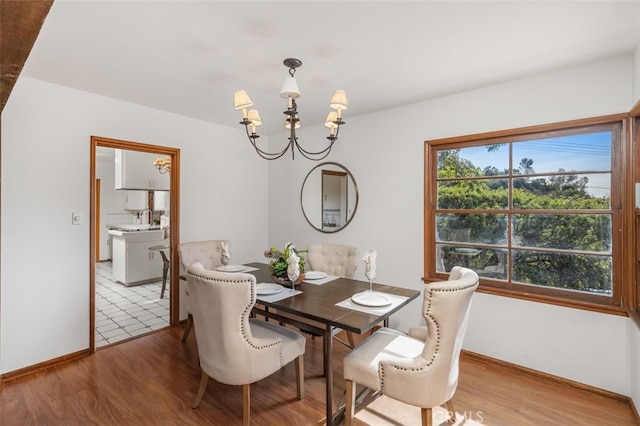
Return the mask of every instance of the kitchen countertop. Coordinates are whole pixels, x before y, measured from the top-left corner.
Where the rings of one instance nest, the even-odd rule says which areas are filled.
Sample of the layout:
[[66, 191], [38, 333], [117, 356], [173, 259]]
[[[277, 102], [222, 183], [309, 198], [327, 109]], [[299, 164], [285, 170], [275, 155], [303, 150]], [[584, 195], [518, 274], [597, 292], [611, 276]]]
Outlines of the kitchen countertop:
[[114, 235], [122, 235], [119, 233], [126, 232], [145, 232], [162, 230], [161, 225], [137, 224], [109, 224], [105, 225], [108, 229], [110, 234], [113, 230], [119, 232], [118, 234], [111, 234]]

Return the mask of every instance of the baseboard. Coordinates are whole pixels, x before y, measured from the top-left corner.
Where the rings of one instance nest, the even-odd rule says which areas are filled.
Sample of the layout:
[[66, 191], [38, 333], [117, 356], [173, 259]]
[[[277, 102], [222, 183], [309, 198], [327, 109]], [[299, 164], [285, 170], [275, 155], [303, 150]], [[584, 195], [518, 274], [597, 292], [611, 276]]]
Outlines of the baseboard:
[[89, 356], [91, 353], [91, 349], [84, 349], [84, 350], [69, 354], [49, 360], [23, 368], [2, 374], [0, 377], [0, 382], [4, 383], [4, 382], [28, 375], [55, 366], [71, 361]]
[[475, 361], [498, 367], [505, 368], [518, 373], [532, 376], [540, 380], [581, 390], [586, 392], [622, 402], [630, 406], [635, 416], [636, 423], [640, 426], [640, 416], [636, 407], [632, 399], [628, 396], [609, 391], [565, 378], [546, 373], [494, 358], [490, 357], [466, 350], [462, 350], [461, 356]]

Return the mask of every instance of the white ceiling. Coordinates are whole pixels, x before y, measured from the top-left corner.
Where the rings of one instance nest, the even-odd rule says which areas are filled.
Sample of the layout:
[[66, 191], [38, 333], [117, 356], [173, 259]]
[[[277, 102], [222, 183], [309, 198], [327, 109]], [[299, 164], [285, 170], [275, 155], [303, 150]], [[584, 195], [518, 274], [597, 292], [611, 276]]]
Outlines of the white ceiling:
[[334, 89], [346, 89], [350, 106], [344, 118], [378, 111], [544, 72], [630, 53], [640, 42], [640, 1], [569, 1], [306, 1], [133, 1], [55, 0], [22, 74], [23, 75], [223, 125], [237, 126], [241, 114], [232, 108], [233, 91], [245, 88], [264, 119], [263, 133], [281, 131], [286, 101], [277, 96], [288, 71], [281, 62], [288, 57], [300, 58], [304, 65], [295, 73], [302, 95], [297, 102], [303, 126], [322, 122], [329, 110], [328, 103]]

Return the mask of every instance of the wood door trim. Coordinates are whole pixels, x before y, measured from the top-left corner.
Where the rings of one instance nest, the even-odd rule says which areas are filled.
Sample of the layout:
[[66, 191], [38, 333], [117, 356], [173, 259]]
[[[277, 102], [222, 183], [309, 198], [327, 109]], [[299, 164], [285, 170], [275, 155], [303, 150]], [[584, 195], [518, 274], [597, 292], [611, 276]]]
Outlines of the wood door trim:
[[[170, 265], [179, 265], [179, 260], [177, 247], [180, 240], [179, 233], [180, 214], [179, 209], [180, 195], [179, 191], [180, 173], [180, 149], [169, 147], [95, 136], [91, 136], [90, 159], [90, 204], [90, 263], [89, 267], [90, 281], [90, 346], [91, 352], [95, 352], [95, 267], [97, 258], [95, 230], [97, 210], [96, 201], [96, 155], [98, 147], [103, 147], [155, 153], [171, 158], [170, 193], [170, 204], [171, 218], [169, 226], [170, 238]], [[180, 293], [179, 288], [179, 268], [173, 266], [170, 270], [169, 282], [170, 306], [170, 325], [174, 326], [179, 324]]]

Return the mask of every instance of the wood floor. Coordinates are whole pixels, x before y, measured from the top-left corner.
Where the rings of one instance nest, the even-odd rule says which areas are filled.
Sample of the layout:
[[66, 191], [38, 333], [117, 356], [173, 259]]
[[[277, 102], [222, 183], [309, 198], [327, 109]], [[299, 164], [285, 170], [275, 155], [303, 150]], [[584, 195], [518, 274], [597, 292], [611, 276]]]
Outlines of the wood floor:
[[[217, 383], [211, 380], [199, 409], [191, 408], [200, 377], [196, 342], [193, 333], [185, 345], [180, 342], [182, 327], [174, 327], [147, 336], [98, 350], [94, 355], [40, 372], [5, 382], [0, 390], [0, 426], [51, 425], [240, 425], [242, 420], [242, 388]], [[626, 403], [576, 389], [544, 381], [526, 374], [463, 357], [461, 361], [459, 388], [453, 400], [458, 417], [456, 425], [594, 425], [636, 425], [633, 411]], [[270, 377], [253, 385], [251, 389], [251, 406], [252, 425], [317, 425], [324, 414], [324, 380], [322, 376], [322, 339], [308, 337], [305, 359], [305, 400], [296, 401], [295, 374], [293, 363]], [[382, 397], [357, 413], [357, 425], [419, 425], [419, 409]], [[343, 392], [341, 359], [348, 349], [336, 343], [334, 361], [336, 400]], [[434, 415], [434, 425], [445, 424], [445, 411], [436, 409]]]

